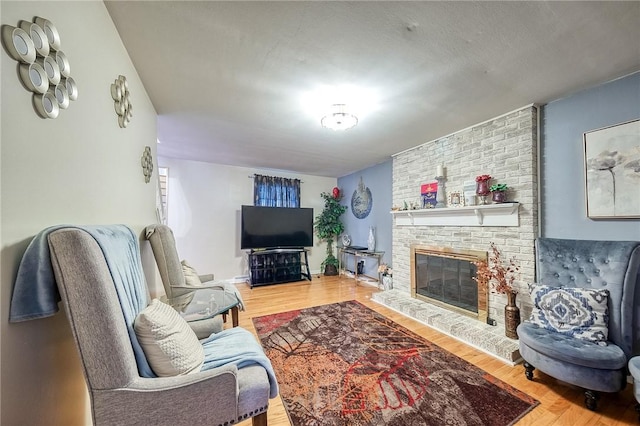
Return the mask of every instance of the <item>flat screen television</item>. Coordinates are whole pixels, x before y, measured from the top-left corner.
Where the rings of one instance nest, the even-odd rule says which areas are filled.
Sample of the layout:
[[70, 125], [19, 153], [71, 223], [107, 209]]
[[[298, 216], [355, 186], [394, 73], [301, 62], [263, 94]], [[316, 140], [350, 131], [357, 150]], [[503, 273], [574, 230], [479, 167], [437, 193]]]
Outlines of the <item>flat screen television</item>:
[[241, 209], [241, 249], [303, 248], [313, 246], [313, 208], [293, 208], [253, 206], [243, 205]]

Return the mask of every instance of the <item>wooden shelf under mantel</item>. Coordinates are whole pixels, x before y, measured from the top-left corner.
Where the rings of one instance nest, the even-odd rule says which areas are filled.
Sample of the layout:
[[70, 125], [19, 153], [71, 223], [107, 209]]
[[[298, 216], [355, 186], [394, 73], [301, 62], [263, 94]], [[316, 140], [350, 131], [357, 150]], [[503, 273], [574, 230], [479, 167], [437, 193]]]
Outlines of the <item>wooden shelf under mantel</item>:
[[390, 211], [394, 219], [394, 224], [398, 226], [472, 226], [476, 227], [499, 226], [519, 226], [519, 203], [503, 203], [499, 204], [492, 204], [471, 206], [440, 208], [423, 209], [413, 210], [398, 210]]

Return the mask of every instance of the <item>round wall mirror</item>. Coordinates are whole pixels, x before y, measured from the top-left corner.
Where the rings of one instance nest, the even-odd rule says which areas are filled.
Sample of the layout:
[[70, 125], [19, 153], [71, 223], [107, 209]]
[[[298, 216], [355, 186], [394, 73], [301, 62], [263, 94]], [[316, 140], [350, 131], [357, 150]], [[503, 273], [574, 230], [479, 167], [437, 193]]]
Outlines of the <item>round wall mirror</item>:
[[25, 55], [29, 52], [29, 47], [23, 35], [21, 34], [14, 34], [14, 45], [18, 53], [24, 56]]

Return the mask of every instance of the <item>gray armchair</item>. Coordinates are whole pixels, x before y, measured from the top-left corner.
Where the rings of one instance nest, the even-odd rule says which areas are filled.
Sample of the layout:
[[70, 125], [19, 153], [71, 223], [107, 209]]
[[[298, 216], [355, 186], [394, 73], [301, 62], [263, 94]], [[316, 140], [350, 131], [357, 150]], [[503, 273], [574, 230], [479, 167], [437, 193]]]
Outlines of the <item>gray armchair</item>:
[[[176, 247], [175, 238], [171, 229], [167, 225], [156, 224], [145, 227], [145, 237], [150, 243], [161, 278], [167, 299], [174, 301], [184, 297], [188, 297], [195, 292], [213, 288], [221, 288], [234, 294], [240, 302], [239, 309], [243, 308], [241, 295], [233, 285], [222, 282], [215, 282], [213, 274], [197, 275], [197, 285], [190, 284], [185, 275], [184, 266], [179, 257]], [[214, 332], [219, 332], [222, 328], [222, 319], [227, 320], [224, 312], [221, 320], [220, 315], [209, 320], [202, 320], [189, 323], [199, 338], [205, 338]], [[234, 326], [237, 325], [237, 307], [234, 319]], [[171, 303], [175, 308], [178, 304]]]
[[218, 286], [221, 284], [213, 283], [214, 278], [214, 274], [200, 275], [197, 278], [204, 284], [200, 286], [189, 285], [186, 280], [182, 265], [176, 247], [175, 238], [170, 228], [165, 225], [156, 224], [145, 227], [145, 237], [150, 243], [158, 268], [167, 298], [172, 299], [199, 289], [214, 286]]
[[[144, 373], [145, 357], [135, 339], [133, 324], [135, 317], [148, 303], [148, 296], [139, 255], [138, 242], [133, 233], [125, 227], [97, 229], [97, 234], [91, 234], [80, 228], [62, 228], [47, 235], [54, 274], [80, 355], [89, 392], [94, 425], [215, 425], [232, 424], [251, 417], [254, 425], [267, 425], [266, 413], [269, 398], [277, 395], [277, 384], [273, 381], [272, 370], [262, 363], [237, 361], [207, 368], [208, 358], [201, 370], [188, 374], [170, 377], [150, 377]], [[224, 347], [225, 333], [238, 335], [238, 327], [215, 335], [220, 349]], [[107, 235], [116, 234], [105, 243], [99, 243], [95, 235]], [[258, 344], [246, 330], [249, 338], [244, 341], [248, 344]], [[236, 339], [231, 341], [236, 347], [245, 346]]]
[[536, 274], [538, 283], [555, 288], [608, 289], [608, 337], [606, 343], [602, 345], [548, 329], [526, 321], [518, 327], [520, 353], [524, 359], [525, 376], [532, 381], [534, 368], [562, 381], [585, 389], [585, 404], [591, 411], [597, 408], [598, 392], [617, 392], [625, 388], [628, 361], [640, 348], [640, 316], [638, 304], [640, 297], [640, 242], [573, 240], [540, 238], [535, 242], [536, 256]]

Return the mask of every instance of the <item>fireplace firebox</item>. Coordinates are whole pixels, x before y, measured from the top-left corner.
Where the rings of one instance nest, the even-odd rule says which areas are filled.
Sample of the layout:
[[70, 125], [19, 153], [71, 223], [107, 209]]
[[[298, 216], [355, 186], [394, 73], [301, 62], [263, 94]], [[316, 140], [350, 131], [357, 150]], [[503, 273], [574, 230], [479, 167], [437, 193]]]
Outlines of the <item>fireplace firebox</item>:
[[411, 248], [411, 293], [412, 297], [476, 318], [486, 323], [488, 315], [488, 293], [485, 288], [480, 288], [474, 279], [477, 269], [474, 262], [487, 260], [487, 253], [482, 251], [468, 250], [461, 250], [444, 247], [437, 247], [414, 245]]

